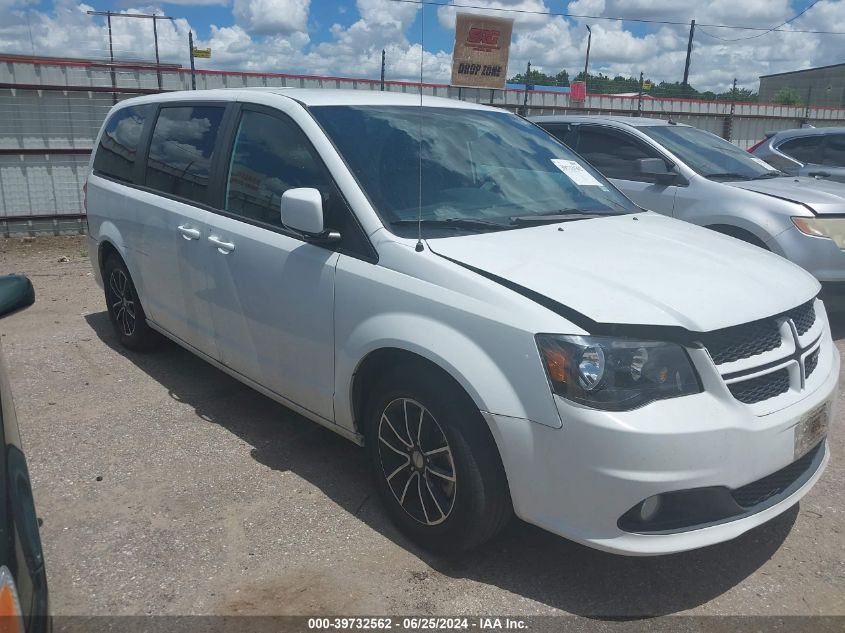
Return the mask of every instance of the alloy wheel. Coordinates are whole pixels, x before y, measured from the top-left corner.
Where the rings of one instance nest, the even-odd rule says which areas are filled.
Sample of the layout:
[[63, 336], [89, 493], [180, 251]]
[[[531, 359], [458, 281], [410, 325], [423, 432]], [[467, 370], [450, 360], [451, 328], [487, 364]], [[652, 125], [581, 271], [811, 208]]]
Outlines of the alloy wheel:
[[117, 324], [123, 334], [131, 337], [136, 327], [136, 314], [135, 309], [136, 299], [133, 289], [125, 272], [119, 268], [114, 268], [110, 274], [109, 283], [111, 309]]
[[378, 427], [378, 450], [384, 477], [395, 499], [407, 514], [420, 523], [431, 526], [439, 524], [448, 518], [454, 506], [456, 489], [456, 472], [451, 448], [443, 430], [427, 408], [413, 399], [399, 398], [389, 403], [382, 413]]

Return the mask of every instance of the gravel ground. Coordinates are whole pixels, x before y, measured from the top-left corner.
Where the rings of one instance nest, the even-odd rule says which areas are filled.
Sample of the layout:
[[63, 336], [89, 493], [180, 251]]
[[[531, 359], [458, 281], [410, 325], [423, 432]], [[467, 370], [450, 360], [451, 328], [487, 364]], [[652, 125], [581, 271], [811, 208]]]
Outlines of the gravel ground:
[[[106, 315], [103, 298], [91, 275], [83, 237], [0, 240], [0, 273], [23, 272], [31, 277], [38, 293], [35, 306], [1, 321], [0, 330], [40, 516], [54, 613], [62, 615], [137, 614], [574, 614], [592, 617], [676, 614], [786, 615], [845, 614], [845, 539], [842, 534], [845, 505], [844, 432], [841, 416], [831, 429], [832, 460], [824, 476], [799, 506], [732, 542], [688, 553], [654, 558], [624, 558], [595, 551], [518, 522], [489, 547], [453, 562], [417, 550], [389, 525], [370, 485], [364, 451], [246, 387], [172, 344], [146, 356], [120, 350]], [[845, 337], [845, 324], [835, 323], [836, 338]]]

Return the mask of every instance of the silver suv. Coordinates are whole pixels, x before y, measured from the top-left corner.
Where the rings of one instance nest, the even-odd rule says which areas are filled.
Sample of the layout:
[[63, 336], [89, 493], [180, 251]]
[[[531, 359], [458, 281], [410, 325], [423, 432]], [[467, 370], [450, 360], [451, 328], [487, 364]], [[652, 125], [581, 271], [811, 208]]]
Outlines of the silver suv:
[[802, 266], [822, 282], [829, 307], [845, 305], [845, 203], [845, 184], [812, 178], [788, 176], [767, 163], [714, 134], [671, 121], [643, 118], [583, 116], [544, 116], [532, 118], [535, 122], [579, 153], [637, 204], [647, 209], [713, 229], [777, 253]]
[[845, 128], [802, 128], [782, 131], [768, 135], [764, 139], [747, 150], [777, 168], [791, 175], [801, 175], [845, 182]]

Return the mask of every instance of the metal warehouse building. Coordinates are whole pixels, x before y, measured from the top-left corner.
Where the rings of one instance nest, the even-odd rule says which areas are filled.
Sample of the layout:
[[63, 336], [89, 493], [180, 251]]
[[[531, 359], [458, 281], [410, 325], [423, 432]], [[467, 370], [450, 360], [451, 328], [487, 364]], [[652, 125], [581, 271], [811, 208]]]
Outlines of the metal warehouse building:
[[761, 76], [760, 80], [759, 101], [765, 103], [773, 102], [778, 91], [785, 87], [791, 87], [799, 96], [802, 103], [823, 107], [845, 107], [845, 63]]

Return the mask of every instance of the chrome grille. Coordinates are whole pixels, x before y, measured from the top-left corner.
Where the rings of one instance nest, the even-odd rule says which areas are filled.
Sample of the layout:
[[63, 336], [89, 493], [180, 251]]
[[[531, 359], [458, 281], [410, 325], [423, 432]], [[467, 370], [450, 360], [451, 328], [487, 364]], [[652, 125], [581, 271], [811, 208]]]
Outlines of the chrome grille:
[[812, 300], [795, 308], [787, 313], [786, 317], [790, 319], [794, 322], [797, 331], [800, 336], [806, 333], [814, 325], [816, 318], [814, 300]]
[[746, 404], [753, 404], [779, 395], [788, 391], [790, 386], [789, 371], [785, 368], [777, 371], [740, 382], [729, 384], [728, 388], [736, 399]]
[[771, 318], [714, 331], [702, 336], [702, 342], [717, 365], [751, 357], [778, 348], [781, 344], [781, 337], [777, 321]]

